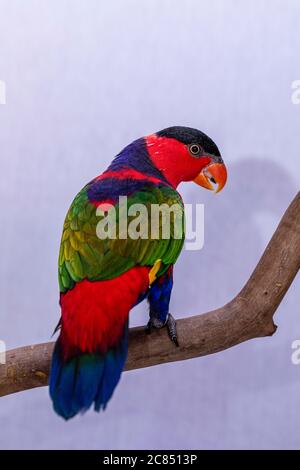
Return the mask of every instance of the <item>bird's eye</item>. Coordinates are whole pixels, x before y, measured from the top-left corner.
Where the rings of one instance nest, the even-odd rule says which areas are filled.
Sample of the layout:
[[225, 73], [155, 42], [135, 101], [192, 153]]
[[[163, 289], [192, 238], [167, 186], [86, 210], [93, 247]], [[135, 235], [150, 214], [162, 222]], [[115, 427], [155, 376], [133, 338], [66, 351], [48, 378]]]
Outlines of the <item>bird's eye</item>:
[[202, 148], [197, 144], [192, 144], [189, 146], [189, 150], [192, 156], [199, 156], [201, 154], [202, 150]]

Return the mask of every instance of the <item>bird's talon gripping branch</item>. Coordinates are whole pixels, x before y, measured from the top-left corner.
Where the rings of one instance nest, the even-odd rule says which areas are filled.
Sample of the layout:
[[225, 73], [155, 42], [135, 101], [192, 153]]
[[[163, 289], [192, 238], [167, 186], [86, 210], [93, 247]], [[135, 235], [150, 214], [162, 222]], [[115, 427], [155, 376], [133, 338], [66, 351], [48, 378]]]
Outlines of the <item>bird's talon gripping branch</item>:
[[158, 319], [154, 317], [150, 318], [150, 319], [147, 324], [145, 330], [146, 334], [151, 334], [153, 329], [160, 329], [164, 327], [166, 327], [168, 332], [168, 334], [172, 342], [178, 347], [179, 345], [177, 334], [176, 322], [173, 316], [169, 313], [166, 322], [164, 323]]
[[177, 335], [177, 331], [176, 322], [173, 316], [169, 313], [168, 316], [166, 324], [169, 336], [172, 342], [178, 347], [179, 347], [179, 344]]
[[145, 330], [146, 334], [150, 335], [152, 331], [152, 324], [151, 320], [149, 320], [145, 328]]
[[160, 329], [166, 325], [167, 324], [167, 320], [165, 323], [160, 320], [154, 316], [151, 316], [147, 324], [146, 328], [146, 332], [147, 334], [151, 334], [152, 330], [155, 329]]

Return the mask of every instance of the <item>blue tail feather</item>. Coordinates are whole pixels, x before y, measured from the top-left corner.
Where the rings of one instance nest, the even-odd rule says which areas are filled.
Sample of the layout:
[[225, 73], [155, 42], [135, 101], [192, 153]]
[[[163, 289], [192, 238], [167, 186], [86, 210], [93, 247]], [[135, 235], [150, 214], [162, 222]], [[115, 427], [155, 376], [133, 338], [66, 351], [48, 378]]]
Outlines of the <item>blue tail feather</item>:
[[115, 388], [118, 383], [126, 361], [128, 346], [128, 325], [126, 325], [121, 341], [115, 348], [111, 349], [105, 354], [89, 354], [85, 353], [77, 356], [64, 363], [61, 356], [61, 347], [58, 339], [53, 353], [52, 364], [50, 375], [50, 393], [55, 411], [61, 416], [66, 419], [71, 418], [80, 412], [83, 413], [94, 403], [94, 407], [96, 411], [106, 408], [107, 403], [111, 397]]

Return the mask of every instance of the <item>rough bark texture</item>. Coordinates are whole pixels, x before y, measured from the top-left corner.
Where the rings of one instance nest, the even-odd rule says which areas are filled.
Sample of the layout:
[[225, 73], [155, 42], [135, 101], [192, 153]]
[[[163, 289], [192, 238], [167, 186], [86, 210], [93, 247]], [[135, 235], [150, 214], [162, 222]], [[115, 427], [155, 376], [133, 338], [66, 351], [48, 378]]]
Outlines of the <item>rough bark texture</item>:
[[[178, 334], [180, 347], [176, 348], [169, 339], [165, 329], [152, 332], [150, 336], [145, 334], [144, 328], [138, 327], [130, 330], [130, 341], [128, 358], [125, 369], [129, 370], [146, 367], [169, 362], [178, 361], [211, 354], [233, 346], [252, 338], [262, 337], [272, 335], [276, 330], [273, 320], [273, 315], [296, 275], [300, 267], [300, 191], [287, 210], [251, 277], [239, 294], [231, 301], [219, 309], [200, 315], [182, 319], [177, 321]], [[32, 346], [21, 347], [7, 352], [5, 365], [0, 365], [0, 396], [13, 393], [47, 384], [51, 357], [54, 343], [45, 343]]]

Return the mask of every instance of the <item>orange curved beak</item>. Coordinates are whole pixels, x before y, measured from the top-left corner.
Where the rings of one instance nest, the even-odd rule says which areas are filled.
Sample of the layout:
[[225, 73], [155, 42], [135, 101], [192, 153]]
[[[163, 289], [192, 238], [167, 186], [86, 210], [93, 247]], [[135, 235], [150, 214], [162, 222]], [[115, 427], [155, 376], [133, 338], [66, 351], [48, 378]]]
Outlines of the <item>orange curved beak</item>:
[[212, 185], [217, 183], [216, 193], [220, 192], [226, 184], [227, 178], [227, 173], [226, 166], [222, 163], [211, 163], [202, 170], [199, 174], [194, 180], [195, 183], [205, 188], [210, 190], [214, 190], [216, 188]]

